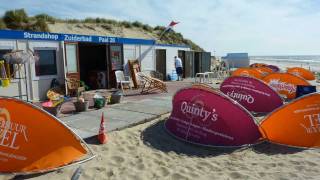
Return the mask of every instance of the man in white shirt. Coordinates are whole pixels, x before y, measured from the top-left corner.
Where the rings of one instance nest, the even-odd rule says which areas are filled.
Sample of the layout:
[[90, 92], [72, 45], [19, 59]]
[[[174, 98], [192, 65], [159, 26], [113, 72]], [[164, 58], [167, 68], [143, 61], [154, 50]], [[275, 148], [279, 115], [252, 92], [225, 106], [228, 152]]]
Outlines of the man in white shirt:
[[182, 61], [179, 57], [175, 56], [174, 59], [175, 57], [175, 63], [174, 63], [176, 70], [176, 72], [178, 76], [178, 81], [181, 80], [182, 82], [182, 78], [183, 70]]

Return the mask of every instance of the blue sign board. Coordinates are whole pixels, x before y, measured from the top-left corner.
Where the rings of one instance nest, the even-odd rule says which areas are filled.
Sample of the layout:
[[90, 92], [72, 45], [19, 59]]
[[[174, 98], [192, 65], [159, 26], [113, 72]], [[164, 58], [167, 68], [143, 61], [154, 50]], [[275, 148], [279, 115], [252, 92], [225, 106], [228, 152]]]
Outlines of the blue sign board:
[[0, 30], [0, 39], [22, 39], [37, 40], [56, 41], [77, 42], [81, 42], [102, 43], [111, 43], [132, 44], [151, 45], [155, 45], [155, 40], [137, 39], [125, 38], [115, 37], [86, 35], [72, 34], [64, 34], [56, 33], [40, 32], [22, 31], [8, 30]]

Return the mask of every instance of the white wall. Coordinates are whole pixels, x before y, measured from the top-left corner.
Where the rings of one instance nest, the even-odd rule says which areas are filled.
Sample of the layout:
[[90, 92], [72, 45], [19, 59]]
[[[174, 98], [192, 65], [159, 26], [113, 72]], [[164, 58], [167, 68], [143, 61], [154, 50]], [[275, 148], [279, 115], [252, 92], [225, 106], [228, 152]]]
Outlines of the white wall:
[[179, 50], [190, 51], [190, 48], [177, 47], [165, 46], [156, 46], [156, 49], [165, 49], [166, 51], [166, 76], [171, 75], [173, 70], [174, 71], [175, 71], [174, 62], [174, 57], [177, 56], [178, 56], [178, 52]]
[[36, 76], [35, 69], [35, 64], [30, 64], [30, 75], [32, 82], [32, 91], [31, 98], [35, 101], [43, 100], [47, 99], [46, 94], [46, 93], [50, 88], [51, 83], [52, 79], [56, 78], [57, 79], [62, 83], [64, 82], [64, 74], [63, 67], [64, 69], [63, 58], [62, 47], [60, 46], [60, 42], [39, 41], [29, 41], [28, 43], [28, 47], [33, 51], [38, 49], [43, 50], [48, 49], [52, 49], [56, 50], [57, 75], [43, 76]]
[[[26, 95], [26, 90], [25, 86], [27, 82], [26, 80], [22, 79], [21, 80], [15, 79], [11, 79], [10, 85], [7, 87], [0, 87], [0, 96], [10, 96], [10, 97], [22, 95]], [[24, 41], [18, 42], [15, 40], [0, 40], [0, 49], [6, 49], [17, 50], [17, 49], [21, 50], [25, 50], [26, 48], [26, 42]], [[24, 77], [24, 67], [22, 66], [20, 72], [22, 77], [23, 75]], [[19, 74], [18, 72], [14, 74], [18, 77], [18, 73]], [[23, 99], [26, 99], [26, 96], [24, 96]]]
[[129, 73], [128, 66], [127, 64], [128, 60], [133, 60], [138, 59], [140, 62], [141, 66], [141, 70], [144, 71], [155, 70], [155, 46], [151, 45], [150, 46], [146, 45], [123, 45], [124, 61], [124, 70], [126, 75], [130, 74]]
[[129, 76], [127, 75], [131, 74], [129, 72], [128, 64], [128, 60], [133, 60], [138, 59], [139, 55], [139, 46], [137, 45], [123, 45], [123, 49], [124, 63], [124, 71], [125, 75]]
[[141, 66], [141, 71], [146, 71], [155, 70], [155, 46], [151, 45], [150, 46], [142, 45], [140, 46], [140, 50], [138, 58], [140, 60]]

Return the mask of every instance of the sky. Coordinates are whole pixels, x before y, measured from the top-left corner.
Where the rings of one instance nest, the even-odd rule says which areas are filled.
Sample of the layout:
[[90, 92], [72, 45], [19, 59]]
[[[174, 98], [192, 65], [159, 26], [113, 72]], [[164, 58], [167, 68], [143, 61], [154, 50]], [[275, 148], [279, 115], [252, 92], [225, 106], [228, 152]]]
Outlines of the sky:
[[196, 0], [89, 0], [10, 0], [10, 3], [0, 3], [0, 14], [4, 14], [5, 11], [20, 8], [24, 8], [30, 17], [31, 16], [42, 13], [46, 13], [52, 16], [62, 18], [72, 18], [83, 19], [87, 17], [101, 17], [119, 20], [133, 21], [137, 20], [152, 26], [167, 26], [172, 20], [181, 22], [173, 28], [174, 30], [183, 34], [186, 38], [190, 39], [214, 55], [224, 56], [226, 53], [235, 52], [246, 52], [250, 55], [320, 55], [320, 0]]

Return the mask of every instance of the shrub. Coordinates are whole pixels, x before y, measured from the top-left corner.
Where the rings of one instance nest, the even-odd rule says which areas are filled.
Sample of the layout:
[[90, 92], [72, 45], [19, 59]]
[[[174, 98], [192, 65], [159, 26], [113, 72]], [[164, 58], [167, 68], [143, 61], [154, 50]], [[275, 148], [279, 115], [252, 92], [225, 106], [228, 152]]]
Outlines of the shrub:
[[84, 22], [87, 23], [95, 23], [96, 21], [96, 19], [92, 18], [88, 17], [90, 18], [85, 18]]
[[6, 29], [7, 28], [5, 23], [4, 22], [2, 18], [0, 20], [0, 29]]
[[135, 27], [142, 28], [143, 26], [143, 24], [141, 22], [135, 21], [131, 24]]
[[112, 25], [117, 25], [118, 23], [118, 21], [110, 19], [105, 19], [104, 23]]
[[153, 31], [153, 28], [150, 26], [146, 24], [145, 25], [144, 24], [142, 28], [146, 31], [151, 32]]
[[157, 26], [153, 29], [155, 30], [164, 31], [166, 28], [163, 26]]
[[13, 29], [22, 29], [22, 30], [26, 28], [27, 27], [29, 22], [27, 14], [24, 10], [25, 9], [18, 9], [14, 10], [6, 11], [4, 15], [3, 20], [8, 28]]
[[49, 29], [47, 24], [45, 20], [43, 19], [38, 19], [34, 24], [27, 27], [26, 29], [29, 30], [34, 31], [49, 32]]
[[112, 26], [108, 24], [104, 24], [100, 26], [106, 30], [110, 30], [108, 31], [112, 30]]
[[77, 19], [67, 19], [66, 22], [69, 23], [74, 23], [72, 24], [76, 23], [80, 23], [81, 21]]
[[124, 21], [120, 22], [120, 25], [125, 27], [126, 28], [132, 28], [133, 27], [132, 23], [131, 23], [127, 21]]
[[53, 17], [47, 14], [43, 13], [41, 14], [37, 14], [39, 15], [34, 16], [36, 20], [42, 19], [46, 21], [47, 22], [51, 23], [55, 23], [56, 19]]

